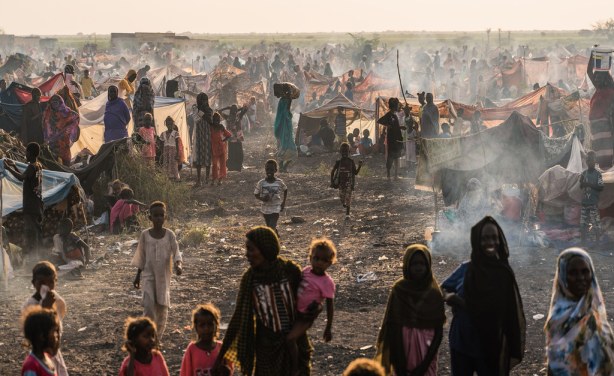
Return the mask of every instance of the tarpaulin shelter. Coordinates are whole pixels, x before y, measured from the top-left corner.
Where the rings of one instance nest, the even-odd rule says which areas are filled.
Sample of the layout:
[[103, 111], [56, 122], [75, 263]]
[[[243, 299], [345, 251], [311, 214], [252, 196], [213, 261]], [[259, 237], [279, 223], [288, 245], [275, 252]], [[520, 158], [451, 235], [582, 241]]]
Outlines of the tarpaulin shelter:
[[[76, 186], [80, 187], [79, 181], [75, 175], [71, 173], [43, 170], [42, 181], [43, 202], [46, 207], [56, 204], [67, 197], [72, 186]], [[2, 217], [22, 209], [23, 201], [23, 183], [16, 178], [10, 173], [5, 170], [4, 159], [0, 165], [0, 175], [2, 178], [2, 198], [3, 202], [2, 209]], [[19, 171], [24, 171], [28, 164], [16, 161], [15, 163]]]
[[[40, 101], [45, 103], [52, 96], [65, 86], [63, 73], [58, 73], [43, 83], [37, 86], [40, 90], [42, 95]], [[18, 103], [23, 104], [28, 103], [31, 99], [31, 93], [33, 88], [20, 84], [12, 83], [10, 87], [15, 94]]]
[[[71, 152], [74, 157], [84, 149], [88, 149], [91, 153], [96, 154], [100, 149], [104, 142], [104, 114], [107, 101], [107, 93], [102, 93], [93, 100], [85, 102], [80, 108], [80, 138], [71, 146]], [[167, 116], [172, 117], [179, 130], [179, 134], [183, 141], [184, 149], [184, 155], [190, 156], [190, 143], [189, 132], [186, 117], [184, 99], [162, 97], [156, 96], [154, 104], [154, 114], [156, 134], [160, 134], [167, 130], [164, 122]], [[133, 122], [131, 120], [128, 126], [128, 133], [131, 134], [133, 130]]]
[[297, 144], [299, 144], [299, 138], [302, 131], [307, 135], [311, 135], [317, 132], [320, 128], [319, 123], [322, 118], [326, 118], [331, 125], [333, 123], [339, 107], [344, 109], [347, 120], [347, 127], [352, 125], [362, 131], [367, 128], [373, 136], [375, 133], [374, 111], [363, 108], [350, 100], [342, 94], [338, 94], [337, 96], [326, 102], [322, 106], [307, 112], [300, 114], [296, 137]]
[[371, 71], [353, 90], [354, 102], [364, 106], [364, 105], [373, 103], [374, 99], [381, 96], [388, 97], [396, 97], [401, 95], [399, 85], [397, 81], [380, 77]]
[[447, 204], [457, 202], [467, 181], [473, 177], [486, 181], [491, 185], [499, 187], [504, 184], [521, 184], [529, 182], [535, 182], [548, 167], [566, 162], [569, 158], [573, 140], [573, 133], [561, 138], [553, 139], [546, 136], [534, 125], [531, 119], [514, 111], [507, 120], [498, 126], [487, 129], [475, 134], [450, 138], [420, 139], [420, 148], [418, 158], [418, 169], [416, 179], [416, 188], [428, 190], [436, 189], [441, 191]]
[[491, 108], [484, 108], [451, 101], [452, 106], [457, 110], [461, 108], [464, 110], [463, 118], [470, 121], [476, 111], [480, 111], [484, 125], [488, 127], [496, 126], [510, 117], [513, 112], [517, 112], [521, 114], [529, 117], [534, 120], [536, 119], [541, 96], [547, 96], [549, 92], [553, 92], [558, 93], [558, 97], [568, 95], [564, 90], [550, 84], [546, 84], [538, 89], [533, 91], [502, 106]]

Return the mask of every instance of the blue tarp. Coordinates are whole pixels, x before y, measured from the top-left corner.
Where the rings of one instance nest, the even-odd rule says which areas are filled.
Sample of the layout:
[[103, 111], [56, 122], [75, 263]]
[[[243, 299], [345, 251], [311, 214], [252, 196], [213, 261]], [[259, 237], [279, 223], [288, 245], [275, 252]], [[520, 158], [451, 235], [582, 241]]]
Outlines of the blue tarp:
[[[71, 173], [59, 172], [47, 170], [43, 170], [43, 200], [45, 207], [47, 207], [58, 203], [65, 199], [74, 185], [80, 186], [79, 181], [75, 175]], [[2, 180], [2, 215], [3, 217], [22, 208], [23, 196], [23, 184], [9, 172], [5, 170], [4, 163], [4, 158], [0, 162], [0, 177]], [[27, 164], [15, 161], [17, 168], [20, 172], [25, 171]]]

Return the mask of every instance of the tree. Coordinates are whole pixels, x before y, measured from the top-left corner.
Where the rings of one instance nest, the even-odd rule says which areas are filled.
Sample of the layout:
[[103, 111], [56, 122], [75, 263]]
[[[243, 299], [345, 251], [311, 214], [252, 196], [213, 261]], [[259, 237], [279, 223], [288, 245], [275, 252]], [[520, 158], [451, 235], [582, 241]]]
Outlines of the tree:
[[610, 39], [614, 39], [614, 18], [610, 18], [604, 21], [600, 21], [596, 22], [593, 26], [593, 28], [597, 34], [599, 34], [604, 35]]

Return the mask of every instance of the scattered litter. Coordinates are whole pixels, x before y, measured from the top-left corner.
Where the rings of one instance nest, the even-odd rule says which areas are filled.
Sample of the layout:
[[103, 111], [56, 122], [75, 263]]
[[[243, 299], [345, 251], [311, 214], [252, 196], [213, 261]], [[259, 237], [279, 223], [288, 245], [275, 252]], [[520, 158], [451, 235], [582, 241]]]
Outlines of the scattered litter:
[[327, 360], [332, 360], [333, 358], [332, 354], [331, 356], [330, 354], [328, 357], [327, 355]]
[[359, 260], [354, 263], [356, 264], [361, 264], [362, 262], [363, 261]]
[[224, 330], [228, 329], [228, 325], [230, 324], [227, 323], [221, 323], [220, 325], [220, 329], [223, 330]]
[[390, 259], [386, 256], [384, 255], [381, 256], [378, 258], [378, 261], [382, 261]]
[[357, 282], [360, 283], [366, 281], [373, 281], [377, 280], [377, 278], [374, 272], [371, 271], [366, 273], [358, 275], [357, 278]]
[[376, 215], [374, 215], [370, 217], [371, 220], [378, 219], [378, 216]]
[[86, 330], [87, 328], [87, 326], [81, 328], [80, 329], [79, 327], [78, 332], [82, 332]]
[[138, 244], [138, 240], [132, 239], [134, 240], [129, 240], [124, 242], [122, 245], [124, 247], [129, 247], [127, 248], [133, 247], [133, 246]]
[[368, 345], [360, 347], [360, 350], [367, 350], [373, 347], [373, 345]]
[[446, 265], [447, 264], [445, 260], [442, 260], [437, 264], [442, 265]]
[[533, 317], [533, 319], [537, 321], [538, 320], [540, 320], [544, 318], [545, 316], [542, 314], [535, 314]]
[[58, 266], [58, 269], [63, 270], [72, 270], [79, 267], [83, 265], [83, 264], [81, 261], [77, 260], [71, 260], [70, 263], [63, 265]]
[[378, 199], [382, 199], [386, 197], [383, 195], [378, 195], [377, 197]]

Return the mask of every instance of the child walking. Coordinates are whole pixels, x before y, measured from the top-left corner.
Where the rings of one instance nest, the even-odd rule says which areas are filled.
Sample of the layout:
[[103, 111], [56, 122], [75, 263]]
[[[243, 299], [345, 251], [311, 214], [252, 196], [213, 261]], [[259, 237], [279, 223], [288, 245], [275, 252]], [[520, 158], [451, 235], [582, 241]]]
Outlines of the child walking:
[[[53, 311], [58, 322], [58, 328], [60, 335], [62, 330], [61, 322], [66, 314], [66, 304], [64, 300], [55, 290], [55, 285], [57, 281], [57, 274], [54, 265], [47, 261], [43, 261], [36, 264], [32, 271], [32, 283], [36, 291], [32, 296], [27, 299], [22, 308], [22, 314], [26, 314], [34, 307], [38, 307]], [[52, 352], [47, 351], [51, 358], [52, 364], [57, 376], [68, 376], [67, 368], [58, 347]], [[32, 344], [34, 353], [42, 362], [43, 358], [34, 350], [34, 345], [32, 341], [28, 336], [26, 331], [26, 337]], [[36, 341], [40, 340], [37, 337]]]
[[429, 249], [425, 245], [415, 244], [407, 247], [403, 260], [403, 277], [396, 281], [391, 290], [388, 300], [387, 308], [378, 337], [376, 359], [384, 366], [387, 375], [393, 370], [396, 375], [414, 375], [437, 376], [437, 353], [443, 337], [443, 326], [446, 318], [443, 295], [437, 281], [432, 272], [431, 255]]
[[21, 371], [21, 376], [57, 376], [61, 374], [52, 359], [59, 351], [60, 343], [60, 325], [57, 313], [53, 310], [40, 307], [31, 307], [23, 314], [23, 329], [24, 335], [31, 347], [31, 351], [23, 363]]
[[40, 153], [40, 146], [35, 142], [30, 142], [26, 148], [26, 158], [29, 164], [23, 173], [19, 172], [16, 167], [14, 161], [8, 159], [4, 159], [5, 168], [17, 179], [23, 183], [23, 214], [24, 228], [23, 235], [26, 251], [38, 253], [42, 238], [43, 201], [42, 196], [42, 166], [37, 159]]
[[580, 225], [581, 239], [582, 243], [586, 242], [589, 226], [592, 226], [595, 234], [595, 242], [599, 241], [601, 234], [600, 215], [598, 207], [600, 192], [604, 189], [604, 185], [601, 173], [595, 168], [596, 160], [596, 155], [594, 151], [588, 151], [586, 161], [587, 165], [587, 169], [583, 171], [580, 177], [580, 186], [584, 193], [583, 195], [581, 212]]
[[169, 229], [163, 227], [166, 217], [166, 206], [163, 202], [155, 201], [149, 206], [149, 218], [154, 226], [142, 232], [140, 236], [136, 252], [131, 264], [138, 268], [133, 284], [135, 288], [140, 289], [142, 279], [144, 316], [151, 318], [155, 322], [158, 329], [158, 338], [161, 339], [164, 333], [170, 304], [170, 292], [171, 268], [174, 262], [176, 275], [182, 275], [182, 258], [174, 232]]
[[[181, 365], [180, 376], [202, 376], [211, 375], [222, 344], [218, 339], [221, 314], [218, 308], [212, 303], [198, 305], [192, 312], [192, 322], [196, 337], [196, 341], [189, 344], [184, 354]], [[226, 371], [224, 375], [232, 375], [233, 371], [233, 365], [228, 363], [221, 367]]]
[[143, 121], [142, 127], [139, 128], [138, 132], [145, 142], [145, 143], [141, 148], [141, 153], [143, 158], [151, 164], [153, 165], [155, 161], [156, 151], [155, 130], [153, 126], [153, 117], [151, 113], [144, 113], [142, 123]]
[[309, 251], [310, 266], [304, 268], [302, 272], [302, 279], [300, 283], [297, 295], [297, 316], [293, 326], [287, 337], [290, 354], [292, 358], [293, 375], [296, 374], [298, 366], [298, 347], [296, 341], [306, 333], [313, 323], [312, 313], [323, 300], [326, 300], [327, 322], [323, 337], [326, 342], [332, 341], [332, 324], [334, 312], [334, 306], [335, 284], [332, 278], [325, 272], [329, 267], [336, 262], [336, 248], [333, 242], [326, 238], [312, 239]]
[[212, 177], [211, 186], [217, 180], [220, 186], [222, 179], [226, 178], [227, 170], [226, 161], [228, 157], [227, 145], [226, 141], [233, 135], [221, 124], [221, 118], [220, 114], [216, 112], [212, 117], [212, 123], [210, 128], [211, 136], [212, 167]]
[[167, 128], [167, 131], [163, 132], [160, 137], [163, 143], [163, 168], [167, 175], [170, 179], [179, 180], [180, 178], [178, 169], [179, 159], [179, 133], [174, 128], [175, 124], [172, 118], [169, 115], [165, 120], [165, 124]]
[[[277, 161], [270, 159], [265, 162], [265, 168], [266, 178], [259, 181], [256, 186], [254, 193], [255, 197], [262, 202], [261, 210], [265, 220], [266, 226], [271, 227], [277, 234], [277, 223], [279, 218], [280, 212], [284, 210], [288, 191], [284, 181], [275, 177], [278, 168]], [[281, 197], [283, 191], [283, 200]]]
[[339, 196], [344, 208], [346, 208], [346, 220], [350, 219], [351, 196], [355, 186], [355, 176], [359, 173], [364, 161], [360, 160], [357, 169], [353, 160], [349, 157], [350, 149], [349, 143], [341, 143], [340, 149], [341, 159], [337, 160], [331, 172], [331, 188], [335, 188], [339, 189]]
[[127, 318], [125, 326], [125, 342], [122, 349], [130, 354], [123, 360], [118, 376], [169, 376], [169, 372], [163, 355], [158, 351], [159, 341], [156, 330], [156, 325], [148, 317], [139, 317], [137, 318]]

